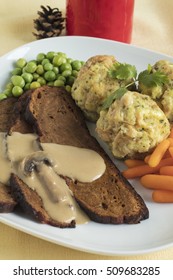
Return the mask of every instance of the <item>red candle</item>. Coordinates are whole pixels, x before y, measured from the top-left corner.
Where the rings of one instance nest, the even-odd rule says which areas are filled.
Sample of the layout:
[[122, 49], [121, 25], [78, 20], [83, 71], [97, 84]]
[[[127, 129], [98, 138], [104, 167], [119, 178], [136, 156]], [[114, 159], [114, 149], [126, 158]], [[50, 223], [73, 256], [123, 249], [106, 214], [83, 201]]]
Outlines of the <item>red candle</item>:
[[130, 43], [131, 39], [133, 22], [134, 0], [66, 0], [66, 23], [67, 35], [73, 35], [86, 36], [97, 37], [101, 38], [110, 39], [123, 42]]

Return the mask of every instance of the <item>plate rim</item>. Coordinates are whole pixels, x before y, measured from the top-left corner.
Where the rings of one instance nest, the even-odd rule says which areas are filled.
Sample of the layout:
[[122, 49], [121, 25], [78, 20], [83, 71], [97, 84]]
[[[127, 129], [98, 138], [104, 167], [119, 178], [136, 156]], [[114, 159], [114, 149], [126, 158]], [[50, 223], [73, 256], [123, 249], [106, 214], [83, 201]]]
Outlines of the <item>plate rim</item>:
[[[96, 254], [111, 256], [125, 256], [140, 255], [158, 251], [173, 246], [173, 239], [170, 243], [151, 248], [141, 250], [127, 251], [114, 250], [114, 252], [104, 252], [100, 250], [95, 250], [84, 248], [80, 246], [69, 244], [67, 244], [61, 241], [60, 242], [56, 242], [49, 238], [45, 236], [40, 236], [37, 232], [33, 233], [33, 231], [29, 229], [29, 230], [21, 227], [23, 226], [16, 225], [9, 221], [4, 219], [4, 214], [0, 214], [0, 222], [1, 222], [7, 225], [23, 232], [27, 233], [36, 237], [53, 243], [62, 246], [80, 251], [89, 253]], [[43, 42], [65, 40], [65, 41], [74, 40], [84, 40], [88, 41], [88, 40], [93, 42], [95, 41], [103, 43], [110, 44], [108, 43], [114, 44], [119, 47], [119, 46], [123, 46], [123, 47], [144, 52], [155, 55], [162, 56], [169, 59], [173, 59], [173, 57], [163, 53], [157, 52], [154, 51], [146, 48], [142, 48], [134, 45], [124, 43], [110, 40], [106, 39], [92, 37], [80, 36], [59, 36], [61, 37], [48, 38], [30, 42], [13, 49], [0, 57], [0, 64], [3, 59], [5, 59], [16, 51], [21, 49], [22, 48], [27, 47], [31, 47], [36, 44], [40, 44]], [[142, 221], [142, 223], [144, 222], [146, 221]]]

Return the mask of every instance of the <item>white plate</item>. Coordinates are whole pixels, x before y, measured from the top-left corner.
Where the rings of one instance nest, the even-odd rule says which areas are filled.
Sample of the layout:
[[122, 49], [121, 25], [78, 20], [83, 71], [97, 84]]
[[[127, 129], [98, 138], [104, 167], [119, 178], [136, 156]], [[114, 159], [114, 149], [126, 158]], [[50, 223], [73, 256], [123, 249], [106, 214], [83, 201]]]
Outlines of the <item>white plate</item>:
[[[148, 206], [150, 213], [150, 218], [136, 225], [105, 225], [92, 222], [86, 225], [80, 225], [73, 229], [61, 229], [46, 225], [39, 224], [29, 217], [19, 213], [1, 214], [0, 221], [19, 230], [60, 245], [75, 249], [92, 253], [107, 255], [130, 255], [147, 253], [165, 248], [169, 246], [173, 246], [173, 220], [172, 216], [173, 210], [173, 204], [168, 204], [164, 205], [153, 203], [151, 199], [151, 191], [145, 190], [135, 179], [132, 184], [143, 198]], [[13, 63], [20, 57], [25, 57], [29, 60], [34, 59], [39, 52], [58, 51], [65, 52], [70, 57], [77, 59], [86, 60], [90, 57], [97, 54], [106, 54], [113, 55], [121, 62], [129, 63], [135, 65], [139, 71], [146, 69], [148, 63], [153, 64], [160, 59], [167, 59], [173, 62], [173, 58], [167, 56], [162, 54], [152, 52], [148, 50], [135, 47], [134, 46], [107, 40], [85, 37], [61, 37], [57, 38], [46, 39], [33, 42], [20, 47], [14, 50], [0, 58], [0, 91], [8, 80], [10, 71], [13, 67]], [[121, 170], [122, 167], [118, 161], [115, 162]]]

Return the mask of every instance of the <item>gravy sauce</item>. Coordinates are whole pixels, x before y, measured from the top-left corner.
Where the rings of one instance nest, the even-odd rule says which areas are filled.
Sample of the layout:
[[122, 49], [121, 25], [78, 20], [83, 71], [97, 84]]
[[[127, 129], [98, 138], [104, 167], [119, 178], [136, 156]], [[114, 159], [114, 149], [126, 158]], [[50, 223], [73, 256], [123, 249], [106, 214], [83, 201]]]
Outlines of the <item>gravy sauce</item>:
[[81, 182], [91, 182], [97, 179], [104, 173], [105, 169], [105, 165], [104, 161], [100, 155], [94, 151], [89, 149], [81, 148], [79, 148], [72, 146], [53, 144], [45, 143], [41, 145], [44, 151], [48, 153], [53, 161], [54, 170], [59, 174], [70, 178], [73, 180], [77, 180]]
[[10, 178], [11, 168], [11, 163], [8, 158], [7, 155], [6, 150], [7, 152], [6, 141], [6, 134], [1, 132], [0, 135], [0, 181], [4, 184], [8, 184], [9, 176]]
[[70, 146], [47, 143], [41, 144], [41, 148], [38, 144], [37, 139], [37, 135], [31, 134], [23, 134], [15, 132], [10, 136], [5, 137], [5, 133], [0, 133], [0, 164], [3, 165], [3, 170], [5, 170], [4, 177], [0, 173], [0, 181], [7, 185], [11, 172], [15, 173], [31, 188], [37, 192], [42, 199], [45, 209], [52, 218], [60, 222], [69, 222], [75, 219], [77, 224], [86, 223], [89, 219], [85, 213], [80, 208], [76, 202], [71, 191], [65, 181], [61, 176], [62, 175], [81, 182], [91, 182], [101, 176], [105, 171], [105, 164], [101, 156], [94, 151], [87, 149], [78, 148]]

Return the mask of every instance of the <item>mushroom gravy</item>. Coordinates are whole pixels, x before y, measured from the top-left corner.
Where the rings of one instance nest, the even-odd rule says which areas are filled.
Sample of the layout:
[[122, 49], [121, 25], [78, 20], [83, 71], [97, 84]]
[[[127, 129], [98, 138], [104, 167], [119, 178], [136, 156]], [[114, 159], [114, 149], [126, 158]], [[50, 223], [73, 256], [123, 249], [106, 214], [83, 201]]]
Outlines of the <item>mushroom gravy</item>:
[[4, 133], [0, 133], [0, 160], [1, 168], [0, 181], [7, 185], [12, 172], [18, 175], [19, 178], [31, 188], [37, 192], [42, 199], [45, 209], [52, 218], [61, 222], [69, 222], [75, 219], [77, 224], [88, 222], [89, 219], [84, 212], [80, 209], [63, 177], [68, 177], [73, 180], [77, 180], [81, 182], [92, 182], [101, 176], [105, 171], [105, 162], [99, 154], [92, 150], [50, 143], [39, 143], [37, 140], [37, 135], [31, 134], [23, 134], [15, 132], [8, 136]]

